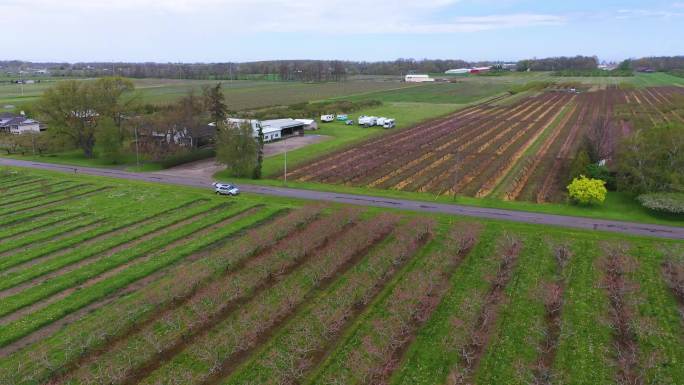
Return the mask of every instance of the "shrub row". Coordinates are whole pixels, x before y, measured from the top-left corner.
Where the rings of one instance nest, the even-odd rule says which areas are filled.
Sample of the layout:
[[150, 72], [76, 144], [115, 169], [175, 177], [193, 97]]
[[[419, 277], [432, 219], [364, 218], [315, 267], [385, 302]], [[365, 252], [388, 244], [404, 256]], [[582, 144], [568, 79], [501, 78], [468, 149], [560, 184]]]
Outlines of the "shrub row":
[[156, 321], [145, 325], [120, 343], [113, 346], [95, 361], [66, 377], [66, 383], [87, 383], [91, 381], [106, 383], [119, 383], [128, 377], [138, 368], [154, 361], [154, 357], [173, 348], [184, 341], [190, 340], [192, 335], [218, 321], [222, 314], [231, 308], [238, 301], [250, 298], [263, 285], [294, 265], [314, 249], [329, 241], [338, 232], [358, 216], [358, 212], [344, 210], [312, 223], [301, 232], [275, 245], [266, 253], [249, 260], [238, 270], [218, 278], [195, 293], [179, 307], [156, 317]]
[[[46, 325], [109, 295], [133, 282], [145, 277], [182, 259], [195, 252], [227, 237], [231, 236], [246, 227], [251, 226], [276, 214], [280, 210], [271, 208], [262, 210], [254, 215], [239, 219], [214, 231], [198, 240], [186, 243], [153, 258], [129, 267], [118, 274], [96, 283], [45, 307], [16, 321], [6, 324], [0, 332], [0, 346], [4, 346]], [[235, 212], [224, 215], [223, 218], [229, 217]]]
[[343, 333], [346, 326], [350, 324], [383, 288], [404, 266], [429, 237], [432, 230], [433, 222], [423, 219], [416, 219], [395, 229], [386, 242], [371, 250], [367, 256], [348, 271], [333, 284], [311, 300], [309, 305], [295, 316], [290, 322], [249, 361], [243, 365], [231, 376], [226, 379], [222, 384], [287, 383], [300, 383], [304, 375], [322, 356], [327, 348]]

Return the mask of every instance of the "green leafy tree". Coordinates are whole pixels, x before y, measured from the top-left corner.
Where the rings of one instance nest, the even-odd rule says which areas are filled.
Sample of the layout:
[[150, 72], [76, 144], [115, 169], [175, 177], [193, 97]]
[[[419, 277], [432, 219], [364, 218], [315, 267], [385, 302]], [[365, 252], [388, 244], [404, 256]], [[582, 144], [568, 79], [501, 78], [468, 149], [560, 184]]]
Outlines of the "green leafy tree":
[[100, 121], [105, 118], [121, 119], [123, 107], [120, 103], [121, 95], [126, 92], [134, 89], [133, 83], [128, 79], [118, 78], [102, 78], [90, 81], [82, 81], [68, 80], [57, 82], [55, 86], [47, 89], [36, 105], [37, 112], [49, 123], [49, 129], [61, 136], [67, 137], [74, 145], [83, 150], [86, 157], [90, 158], [94, 156], [95, 137]]
[[636, 131], [636, 132], [622, 142], [618, 154], [618, 189], [638, 194], [653, 192], [684, 192], [684, 123], [670, 123]]
[[260, 179], [262, 174], [263, 154], [264, 142], [264, 138], [263, 129], [260, 123], [258, 126], [257, 145], [257, 155], [256, 164], [252, 175], [253, 179]]
[[203, 90], [203, 96], [206, 109], [209, 113], [211, 118], [214, 122], [223, 122], [226, 120], [228, 113], [228, 108], [225, 102], [225, 99], [222, 88], [222, 83], [218, 82], [214, 87], [205, 87]]
[[96, 133], [96, 139], [100, 152], [100, 157], [108, 163], [113, 164], [117, 164], [121, 162], [123, 144], [121, 138], [119, 130], [115, 123], [112, 119], [106, 118], [100, 122], [98, 131]]
[[582, 175], [587, 175], [587, 167], [591, 164], [591, 160], [587, 151], [582, 148], [577, 154], [570, 164], [568, 179], [570, 181]]
[[589, 178], [602, 180], [606, 182], [606, 187], [610, 190], [616, 190], [616, 181], [615, 177], [606, 166], [602, 166], [593, 162], [586, 167], [586, 174]]
[[602, 204], [605, 200], [607, 193], [604, 181], [597, 179], [592, 179], [588, 178], [581, 174], [579, 177], [574, 179], [567, 187], [570, 198], [574, 201], [581, 204], [588, 205]]
[[252, 174], [256, 166], [257, 160], [257, 142], [253, 137], [253, 128], [249, 122], [238, 125], [217, 124], [216, 153], [217, 160], [221, 163], [225, 164], [231, 175], [237, 177], [246, 177]]

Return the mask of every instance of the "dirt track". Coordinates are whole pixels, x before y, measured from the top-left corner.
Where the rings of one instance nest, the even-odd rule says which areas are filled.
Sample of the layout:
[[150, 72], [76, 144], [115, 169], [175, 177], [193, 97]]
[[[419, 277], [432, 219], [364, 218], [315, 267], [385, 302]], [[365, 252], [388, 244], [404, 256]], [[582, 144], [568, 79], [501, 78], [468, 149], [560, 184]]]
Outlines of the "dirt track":
[[[155, 174], [178, 177], [182, 177], [201, 178], [209, 181], [215, 173], [223, 169], [224, 165], [217, 164], [215, 158], [202, 160], [193, 162], [157, 172]], [[286, 151], [291, 151], [316, 143], [329, 139], [329, 136], [319, 135], [307, 135], [303, 136], [297, 136], [271, 143], [264, 144], [264, 156], [268, 157], [280, 154]]]

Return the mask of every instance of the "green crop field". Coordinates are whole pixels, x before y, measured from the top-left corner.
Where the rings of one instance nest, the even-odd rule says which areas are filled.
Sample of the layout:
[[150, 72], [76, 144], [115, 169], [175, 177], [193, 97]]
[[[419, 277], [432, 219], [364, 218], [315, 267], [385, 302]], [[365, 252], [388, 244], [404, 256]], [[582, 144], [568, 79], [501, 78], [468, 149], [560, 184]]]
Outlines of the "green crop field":
[[[325, 99], [416, 86], [396, 81], [369, 80], [352, 80], [345, 82], [315, 83], [287, 82], [252, 81], [241, 80], [237, 81], [223, 81], [222, 84], [228, 107], [232, 110], [243, 110], [278, 105], [285, 105]], [[202, 86], [215, 85], [217, 81], [160, 79], [134, 79], [136, 90], [127, 96], [134, 98], [141, 103], [164, 104], [172, 102], [192, 91], [198, 94], [202, 91]], [[0, 110], [6, 105], [12, 105], [16, 107], [27, 106], [36, 101], [43, 92], [58, 80], [48, 79], [39, 83], [22, 85], [4, 83], [0, 84]]]
[[244, 194], [238, 197], [219, 197], [206, 190], [23, 169], [2, 169], [0, 175], [0, 326], [0, 383], [16, 385], [45, 384], [525, 384], [533, 383], [580, 384], [630, 383], [675, 384], [684, 383], [684, 332], [682, 327], [684, 254], [683, 242], [389, 210], [306, 203], [289, 199]]

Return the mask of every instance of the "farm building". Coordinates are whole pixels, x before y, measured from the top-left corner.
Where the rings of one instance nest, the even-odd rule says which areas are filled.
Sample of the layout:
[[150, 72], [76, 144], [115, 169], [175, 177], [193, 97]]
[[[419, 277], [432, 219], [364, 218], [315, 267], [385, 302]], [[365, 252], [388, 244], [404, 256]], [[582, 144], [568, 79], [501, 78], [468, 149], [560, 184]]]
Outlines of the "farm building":
[[35, 120], [27, 118], [25, 115], [21, 114], [4, 113], [0, 115], [0, 133], [5, 133], [20, 134], [28, 132], [39, 132], [42, 130], [39, 122]]
[[488, 72], [492, 68], [488, 66], [485, 67], [474, 67], [470, 69], [470, 73], [473, 74], [477, 74], [485, 72]]
[[408, 82], [433, 82], [436, 80], [434, 79], [429, 77], [429, 75], [421, 74], [410, 74], [405, 76], [405, 81]]
[[[289, 136], [302, 134], [306, 124], [301, 121], [289, 118], [266, 120], [260, 122], [261, 124], [264, 135], [264, 140], [267, 141], [273, 140]], [[271, 137], [267, 140], [267, 135]]]
[[210, 124], [194, 129], [190, 129], [183, 127], [171, 127], [164, 131], [161, 131], [156, 129], [148, 130], [144, 130], [139, 134], [141, 137], [150, 136], [156, 141], [160, 143], [174, 144], [186, 147], [200, 147], [212, 143], [215, 137], [215, 125]]
[[[261, 127], [264, 137], [264, 141], [267, 142], [280, 139], [288, 136], [301, 134], [307, 125], [305, 119], [301, 119], [297, 120], [289, 118], [280, 119], [262, 120], [264, 121], [233, 118], [229, 118], [227, 122], [233, 125], [248, 123], [252, 126], [254, 138], [258, 137], [258, 129]], [[215, 126], [212, 122], [210, 125]]]
[[469, 68], [460, 68], [456, 69], [452, 69], [445, 71], [445, 74], [453, 75], [458, 74], [467, 74], [469, 73], [471, 69]]
[[317, 130], [318, 128], [317, 123], [315, 120], [311, 119], [295, 119], [295, 120], [304, 124], [304, 130]]

